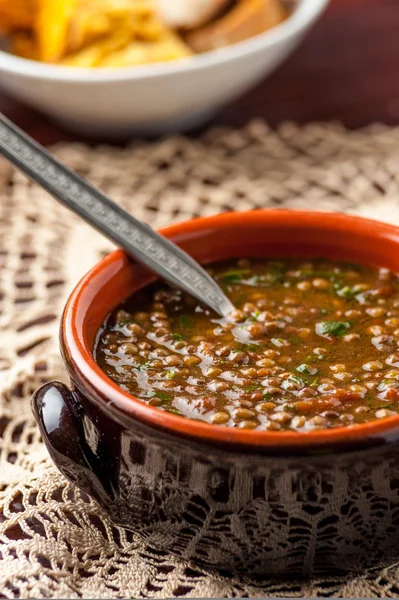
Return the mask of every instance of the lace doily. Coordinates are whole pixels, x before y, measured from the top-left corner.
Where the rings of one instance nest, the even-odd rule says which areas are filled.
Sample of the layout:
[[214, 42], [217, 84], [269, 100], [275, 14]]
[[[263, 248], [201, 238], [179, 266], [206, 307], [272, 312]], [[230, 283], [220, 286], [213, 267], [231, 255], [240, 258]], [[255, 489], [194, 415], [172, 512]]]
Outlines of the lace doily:
[[[45, 381], [66, 378], [58, 351], [58, 323], [63, 304], [78, 279], [112, 246], [3, 161], [0, 165], [0, 372], [0, 597], [10, 598], [243, 597], [399, 597], [399, 564], [375, 569], [353, 576], [320, 579], [306, 582], [266, 581], [260, 583], [228, 578], [201, 569], [151, 547], [138, 536], [115, 527], [97, 505], [70, 485], [54, 468], [42, 443], [29, 408], [31, 392]], [[56, 147], [58, 156], [139, 217], [157, 228], [178, 220], [225, 211], [269, 207], [307, 208], [349, 212], [399, 223], [399, 130], [376, 125], [352, 133], [337, 125], [282, 126], [274, 133], [261, 122], [254, 122], [241, 130], [213, 129], [198, 140], [176, 136], [154, 143], [136, 143], [124, 149], [67, 144]]]

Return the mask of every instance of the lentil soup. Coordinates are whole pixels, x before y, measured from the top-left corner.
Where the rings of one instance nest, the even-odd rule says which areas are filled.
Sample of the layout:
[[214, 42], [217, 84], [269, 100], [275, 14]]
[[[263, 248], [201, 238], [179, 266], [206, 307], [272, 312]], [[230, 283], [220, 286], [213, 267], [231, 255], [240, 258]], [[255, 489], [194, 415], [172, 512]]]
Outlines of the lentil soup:
[[151, 286], [136, 294], [110, 316], [99, 333], [95, 350], [95, 358], [102, 370], [123, 389], [150, 405], [193, 419], [215, 424], [248, 429], [306, 431], [359, 424], [397, 414], [399, 409], [399, 278], [388, 270], [325, 260], [303, 261], [289, 260], [242, 259], [218, 264], [208, 269], [237, 308], [226, 318], [220, 318], [186, 294], [165, 285]]

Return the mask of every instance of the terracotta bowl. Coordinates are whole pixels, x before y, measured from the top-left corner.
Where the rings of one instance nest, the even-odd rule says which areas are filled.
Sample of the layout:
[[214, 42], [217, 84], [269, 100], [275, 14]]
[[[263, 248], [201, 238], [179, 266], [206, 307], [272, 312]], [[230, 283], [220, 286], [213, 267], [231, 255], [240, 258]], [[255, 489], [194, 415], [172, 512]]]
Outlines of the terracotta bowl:
[[[136, 290], [153, 280], [153, 276], [132, 261], [121, 251], [115, 251], [99, 263], [80, 281], [66, 304], [61, 326], [61, 349], [71, 380], [71, 389], [58, 382], [46, 384], [33, 396], [33, 409], [50, 454], [63, 474], [100, 503], [115, 523], [143, 534], [151, 544], [206, 566], [254, 576], [285, 574], [292, 576], [308, 575], [320, 572], [356, 570], [380, 560], [386, 551], [396, 543], [399, 525], [399, 416], [345, 428], [305, 433], [240, 430], [197, 422], [156, 409], [125, 393], [102, 372], [91, 356], [97, 332], [107, 314]], [[228, 214], [181, 223], [161, 231], [202, 262], [242, 256], [320, 256], [388, 267], [399, 273], [399, 229], [390, 225], [338, 214], [265, 210]]]

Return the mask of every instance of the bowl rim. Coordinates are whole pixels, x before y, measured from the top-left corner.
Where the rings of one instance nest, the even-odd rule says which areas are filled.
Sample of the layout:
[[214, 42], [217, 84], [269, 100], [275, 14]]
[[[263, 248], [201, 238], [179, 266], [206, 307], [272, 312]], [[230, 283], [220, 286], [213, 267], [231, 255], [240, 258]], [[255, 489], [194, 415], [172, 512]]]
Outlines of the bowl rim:
[[[79, 389], [83, 384], [84, 393], [115, 415], [124, 415], [130, 423], [138, 420], [152, 427], [198, 441], [213, 444], [234, 445], [250, 447], [283, 449], [343, 445], [353, 442], [362, 442], [374, 439], [386, 441], [399, 427], [399, 415], [373, 420], [368, 423], [329, 429], [304, 432], [254, 431], [210, 424], [175, 415], [146, 404], [123, 390], [104, 374], [95, 361], [91, 350], [85, 343], [83, 322], [88, 307], [87, 300], [82, 302], [82, 295], [89, 289], [91, 298], [100, 282], [111, 280], [118, 270], [132, 263], [123, 250], [116, 250], [97, 263], [79, 282], [71, 294], [65, 306], [60, 328], [62, 353], [72, 379]], [[201, 231], [240, 224], [259, 226], [259, 219], [270, 224], [298, 226], [298, 222], [322, 229], [328, 227], [349, 235], [353, 232], [367, 232], [376, 240], [381, 236], [399, 245], [399, 227], [373, 220], [345, 214], [310, 211], [297, 211], [281, 209], [261, 209], [252, 211], [223, 213], [218, 215], [193, 219], [164, 228], [160, 232], [167, 237], [176, 239], [181, 235], [194, 235]]]
[[40, 77], [46, 80], [52, 80], [76, 82], [91, 84], [102, 82], [112, 82], [133, 81], [188, 73], [224, 64], [229, 61], [239, 59], [270, 47], [283, 40], [291, 38], [312, 24], [318, 17], [327, 5], [330, 0], [300, 0], [300, 4], [285, 21], [265, 32], [241, 42], [193, 56], [188, 60], [183, 59], [162, 63], [115, 68], [92, 69], [48, 64], [15, 56], [0, 49], [0, 69], [10, 73], [16, 73], [32, 78]]

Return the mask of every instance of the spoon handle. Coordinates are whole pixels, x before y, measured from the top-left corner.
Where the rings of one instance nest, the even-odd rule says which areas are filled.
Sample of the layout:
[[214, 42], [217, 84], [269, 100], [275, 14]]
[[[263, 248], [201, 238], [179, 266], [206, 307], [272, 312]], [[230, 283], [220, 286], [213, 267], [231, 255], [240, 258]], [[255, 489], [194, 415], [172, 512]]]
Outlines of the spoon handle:
[[200, 265], [180, 248], [128, 213], [83, 178], [60, 162], [43, 147], [31, 138], [0, 113], [0, 153], [63, 204], [125, 250], [138, 261], [177, 287], [183, 289], [223, 316], [227, 315], [234, 307], [216, 283]]

